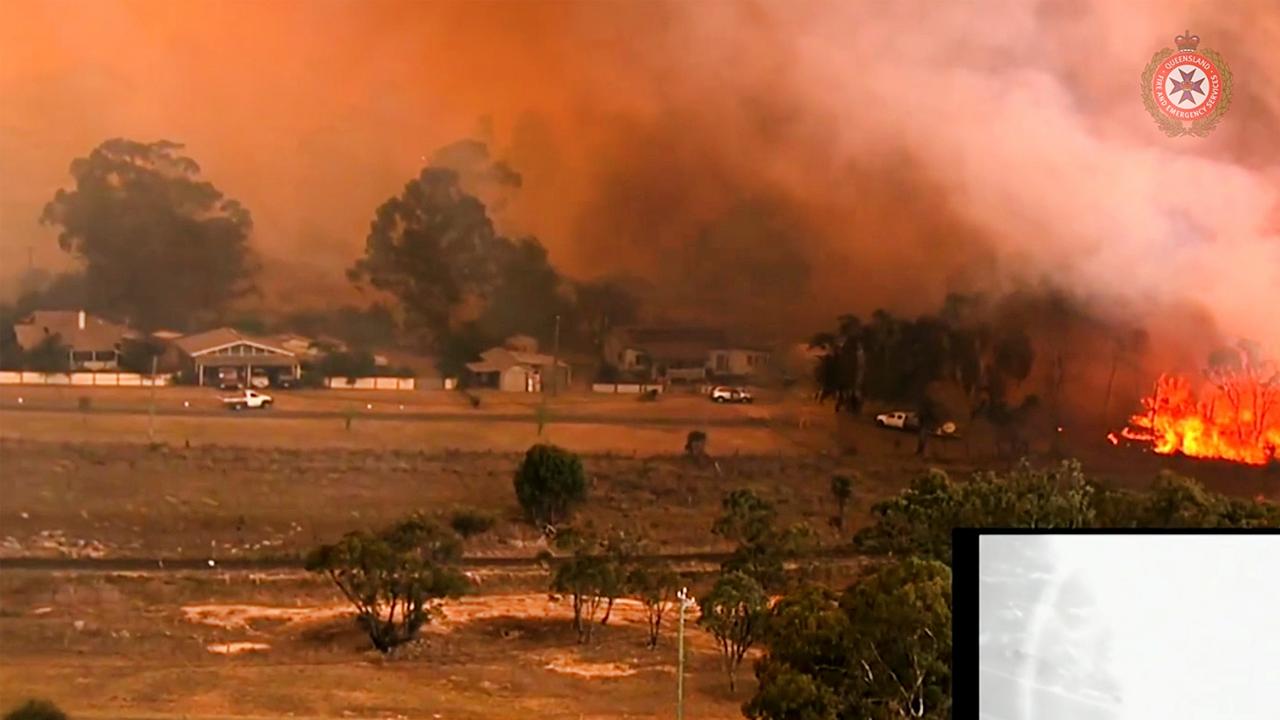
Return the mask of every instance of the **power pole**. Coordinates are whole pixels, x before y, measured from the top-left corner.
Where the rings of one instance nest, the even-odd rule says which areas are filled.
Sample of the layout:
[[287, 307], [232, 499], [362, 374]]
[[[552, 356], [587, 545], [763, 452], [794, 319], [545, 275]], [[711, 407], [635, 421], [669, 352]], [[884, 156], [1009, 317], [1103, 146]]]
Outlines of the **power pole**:
[[150, 383], [151, 382], [149, 417], [148, 427], [149, 443], [154, 445], [155, 441], [154, 432], [155, 404], [156, 382], [158, 356], [153, 353], [152, 357]]
[[553, 374], [552, 392], [553, 396], [558, 395], [559, 379], [560, 376], [558, 359], [559, 353], [560, 323], [561, 317], [558, 313], [555, 317], [554, 343], [553, 356], [553, 366], [552, 370]]
[[695, 603], [688, 593], [687, 588], [682, 588], [677, 595], [678, 602], [680, 603], [678, 621], [678, 658], [677, 681], [677, 709], [676, 716], [677, 720], [683, 720], [683, 684], [685, 659], [684, 646], [685, 611]]

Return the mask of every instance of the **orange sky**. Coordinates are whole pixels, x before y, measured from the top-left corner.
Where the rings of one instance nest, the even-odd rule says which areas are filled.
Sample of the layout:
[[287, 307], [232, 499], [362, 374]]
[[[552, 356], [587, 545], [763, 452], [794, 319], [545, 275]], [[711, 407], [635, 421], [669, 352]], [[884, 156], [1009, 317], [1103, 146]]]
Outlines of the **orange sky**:
[[[884, 304], [910, 312], [930, 307], [948, 290], [999, 287], [1046, 275], [1091, 294], [1119, 293], [1136, 302], [1187, 298], [1205, 303], [1229, 329], [1280, 343], [1270, 312], [1280, 295], [1280, 6], [1271, 0], [1237, 2], [1009, 0], [975, 2], [578, 2], [90, 2], [10, 0], [0, 5], [0, 265], [23, 267], [29, 246], [42, 267], [67, 263], [50, 230], [35, 223], [42, 204], [68, 180], [68, 163], [110, 136], [181, 141], [211, 181], [250, 208], [271, 283], [304, 285], [321, 299], [341, 296], [341, 270], [359, 253], [374, 208], [401, 187], [439, 146], [481, 132], [488, 117], [495, 149], [525, 175], [525, 187], [498, 219], [505, 232], [538, 234], [560, 264], [578, 276], [630, 269], [664, 278], [678, 250], [741, 201], [773, 207], [796, 231], [779, 243], [811, 267], [805, 289], [778, 299], [816, 319]], [[1151, 55], [1189, 25], [1232, 63], [1237, 85], [1232, 110], [1209, 139], [1164, 138], [1146, 115], [1137, 93], [1138, 78]]]

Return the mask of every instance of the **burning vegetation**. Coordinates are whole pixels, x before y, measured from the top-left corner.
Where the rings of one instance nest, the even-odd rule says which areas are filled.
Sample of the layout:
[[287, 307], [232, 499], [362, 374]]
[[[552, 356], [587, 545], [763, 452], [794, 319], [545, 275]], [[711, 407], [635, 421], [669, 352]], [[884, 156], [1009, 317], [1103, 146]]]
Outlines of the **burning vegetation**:
[[1254, 346], [1244, 343], [1237, 347], [1214, 352], [1206, 372], [1207, 382], [1198, 393], [1189, 377], [1165, 373], [1158, 379], [1152, 395], [1142, 400], [1145, 412], [1134, 415], [1118, 438], [1114, 433], [1108, 437], [1115, 445], [1123, 438], [1149, 444], [1156, 453], [1225, 460], [1261, 466], [1280, 459], [1280, 371], [1275, 362], [1262, 359]]

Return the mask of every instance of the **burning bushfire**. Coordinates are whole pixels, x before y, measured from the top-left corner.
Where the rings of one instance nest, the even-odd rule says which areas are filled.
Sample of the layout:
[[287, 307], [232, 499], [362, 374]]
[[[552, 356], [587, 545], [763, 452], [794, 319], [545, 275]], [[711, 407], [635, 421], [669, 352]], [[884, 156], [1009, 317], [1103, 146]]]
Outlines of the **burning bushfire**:
[[1180, 375], [1163, 375], [1157, 381], [1152, 395], [1141, 400], [1145, 411], [1131, 417], [1129, 425], [1117, 436], [1113, 433], [1107, 437], [1114, 444], [1119, 444], [1121, 437], [1150, 445], [1155, 452], [1225, 460], [1254, 465], [1263, 465], [1280, 459], [1280, 372], [1261, 372], [1265, 366], [1244, 360], [1237, 364], [1211, 369], [1208, 374], [1209, 382], [1198, 395], [1190, 379]]

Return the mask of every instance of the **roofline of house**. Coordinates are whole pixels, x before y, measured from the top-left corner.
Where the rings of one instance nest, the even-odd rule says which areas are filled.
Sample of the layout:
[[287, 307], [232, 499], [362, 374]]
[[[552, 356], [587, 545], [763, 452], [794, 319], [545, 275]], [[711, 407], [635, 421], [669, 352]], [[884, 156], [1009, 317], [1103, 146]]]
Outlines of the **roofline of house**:
[[193, 357], [207, 354], [225, 348], [240, 344], [245, 344], [278, 353], [287, 355], [292, 357], [296, 357], [296, 353], [283, 348], [275, 347], [247, 339], [242, 338], [234, 341], [196, 351], [187, 353]]

